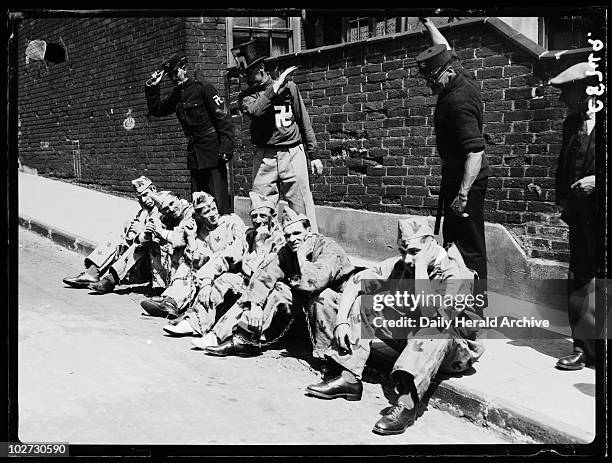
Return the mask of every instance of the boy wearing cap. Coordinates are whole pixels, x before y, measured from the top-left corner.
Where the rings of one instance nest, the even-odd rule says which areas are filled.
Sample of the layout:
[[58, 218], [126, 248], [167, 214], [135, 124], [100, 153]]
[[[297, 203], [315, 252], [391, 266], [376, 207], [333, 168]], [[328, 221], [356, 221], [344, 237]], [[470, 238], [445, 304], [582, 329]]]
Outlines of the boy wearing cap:
[[[134, 188], [140, 208], [135, 217], [125, 224], [123, 232], [119, 239], [102, 243], [89, 255], [85, 259], [86, 270], [77, 276], [64, 278], [63, 282], [71, 287], [80, 288], [88, 288], [90, 284], [98, 283], [101, 277], [133, 244], [136, 248], [146, 241], [143, 233], [145, 225], [148, 219], [159, 214], [152, 197], [156, 192], [156, 187], [148, 177], [142, 176], [131, 181]], [[132, 274], [132, 280], [139, 280], [143, 273], [147, 270], [144, 260], [139, 262]], [[158, 275], [154, 275], [153, 282], [153, 289], [158, 285]]]
[[180, 199], [169, 191], [154, 192], [150, 197], [155, 206], [158, 213], [147, 217], [142, 231], [138, 236], [138, 242], [133, 244], [110, 266], [109, 270], [99, 282], [90, 284], [89, 289], [102, 294], [112, 292], [116, 285], [124, 281], [134, 268], [142, 264], [144, 258], [150, 262], [150, 270], [153, 277], [153, 287], [160, 290], [166, 287], [168, 281], [180, 262], [182, 251], [185, 245], [184, 232], [186, 220], [190, 218], [193, 210], [187, 201]]
[[282, 334], [290, 321], [293, 313], [304, 310], [313, 346], [313, 356], [322, 359], [324, 350], [330, 345], [333, 334], [332, 325], [335, 319], [339, 294], [354, 269], [345, 251], [332, 239], [312, 232], [308, 218], [285, 206], [282, 218], [282, 225], [286, 244], [252, 275], [247, 289], [239, 301], [216, 324], [213, 331], [222, 344], [204, 348], [207, 354], [219, 356], [237, 355], [242, 356], [256, 355], [260, 350], [244, 340], [257, 343], [264, 339], [269, 342]]
[[[437, 43], [420, 54], [416, 58], [420, 73], [426, 80], [434, 95], [438, 95], [434, 115], [434, 120], [437, 149], [442, 161], [442, 175], [435, 231], [437, 232], [442, 211], [444, 211], [443, 234], [445, 244], [452, 243], [456, 244], [467, 266], [478, 273], [477, 292], [486, 295], [487, 261], [484, 228], [484, 199], [488, 183], [489, 167], [484, 151], [485, 143], [483, 136], [483, 104], [480, 91], [473, 80], [467, 77], [447, 43], [443, 43], [438, 37]], [[430, 31], [434, 26], [429, 24]]]
[[284, 244], [284, 236], [275, 219], [275, 205], [266, 198], [254, 192], [250, 192], [251, 204], [250, 216], [252, 224], [241, 237], [209, 261], [195, 273], [199, 290], [195, 303], [180, 324], [164, 326], [164, 331], [174, 336], [199, 335], [204, 337], [191, 341], [194, 346], [200, 348], [218, 344], [218, 339], [210, 330], [217, 318], [217, 310], [223, 302], [231, 304], [245, 291], [254, 272], [276, 253]]
[[184, 228], [185, 247], [183, 256], [185, 260], [179, 264], [171, 283], [161, 296], [152, 298], [141, 302], [141, 306], [149, 315], [176, 318], [193, 298], [197, 289], [193, 273], [216, 255], [224, 250], [243, 234], [246, 227], [240, 217], [233, 213], [220, 216], [213, 196], [204, 192], [194, 192], [193, 196], [192, 205], [194, 213], [186, 222]]
[[317, 143], [309, 117], [297, 86], [292, 82], [286, 82], [286, 77], [297, 68], [293, 66], [282, 72], [277, 80], [273, 80], [265, 70], [263, 61], [268, 55], [262, 41], [255, 39], [232, 50], [249, 87], [240, 93], [238, 99], [241, 111], [249, 116], [251, 123], [250, 128], [251, 140], [255, 147], [253, 162], [253, 181], [252, 190], [269, 198], [277, 204], [279, 199], [279, 192], [283, 194], [292, 209], [308, 216], [313, 231], [317, 232], [317, 226], [314, 203], [309, 183], [307, 160], [307, 154], [311, 161], [312, 174], [317, 175], [322, 174], [322, 162], [316, 158]]
[[563, 126], [563, 139], [556, 174], [556, 202], [562, 209], [561, 217], [569, 226], [570, 261], [568, 279], [568, 314], [574, 342], [573, 353], [557, 361], [557, 368], [564, 370], [578, 370], [594, 362], [595, 348], [595, 282], [597, 262], [597, 224], [598, 210], [595, 191], [595, 150], [596, 144], [595, 113], [589, 111], [589, 100], [597, 97], [587, 95], [586, 90], [588, 85], [598, 85], [591, 64], [585, 62], [572, 65], [548, 82], [561, 90], [560, 100], [568, 107], [568, 114]]
[[[232, 211], [228, 193], [226, 164], [232, 158], [234, 145], [234, 127], [224, 101], [213, 85], [200, 77], [197, 72], [195, 78], [189, 75], [186, 58], [175, 54], [168, 60], [162, 64], [162, 69], [155, 72], [145, 85], [145, 93], [150, 113], [157, 117], [167, 116], [175, 112], [188, 140], [187, 151], [187, 165], [191, 175], [191, 192], [204, 191], [214, 196], [221, 214], [226, 214]], [[161, 99], [160, 95], [159, 82], [166, 73], [176, 86], [167, 98]]]
[[455, 373], [467, 370], [485, 352], [482, 344], [475, 340], [475, 331], [460, 333], [450, 330], [442, 331], [417, 324], [414, 328], [397, 330], [374, 320], [382, 312], [382, 318], [397, 318], [399, 314], [418, 320], [420, 316], [433, 318], [440, 316], [450, 319], [464, 314], [453, 306], [445, 308], [435, 306], [436, 302], [419, 303], [411, 307], [374, 308], [372, 295], [393, 294], [405, 291], [447, 295], [471, 294], [473, 274], [466, 266], [456, 246], [452, 245], [446, 250], [436, 243], [433, 231], [426, 218], [401, 219], [398, 224], [398, 257], [389, 258], [373, 268], [364, 270], [351, 278], [340, 298], [332, 346], [324, 353], [330, 361], [327, 371], [329, 378], [306, 388], [306, 395], [325, 399], [344, 398], [348, 400], [360, 400], [362, 393], [361, 377], [370, 353], [372, 339], [377, 336], [390, 344], [402, 344], [401, 353], [392, 370], [391, 377], [399, 393], [398, 402], [374, 425], [373, 432], [381, 434], [400, 434], [416, 420], [418, 403], [428, 388], [432, 379], [439, 370]]

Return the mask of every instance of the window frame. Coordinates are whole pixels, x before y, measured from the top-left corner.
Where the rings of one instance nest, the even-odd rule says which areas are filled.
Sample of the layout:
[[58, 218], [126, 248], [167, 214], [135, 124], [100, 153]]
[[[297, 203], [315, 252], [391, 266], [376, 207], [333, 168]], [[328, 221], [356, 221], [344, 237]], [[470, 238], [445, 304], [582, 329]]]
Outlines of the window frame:
[[[231, 50], [234, 46], [233, 41], [233, 34], [234, 30], [244, 31], [265, 32], [279, 32], [284, 33], [291, 32], [291, 39], [293, 50], [288, 53], [295, 53], [301, 51], [301, 38], [300, 17], [290, 17], [286, 17], [289, 21], [289, 27], [285, 28], [264, 28], [256, 27], [234, 26], [234, 17], [226, 17], [226, 23], [227, 67], [236, 67], [237, 65], [232, 53]], [[252, 18], [256, 16], [248, 16]]]

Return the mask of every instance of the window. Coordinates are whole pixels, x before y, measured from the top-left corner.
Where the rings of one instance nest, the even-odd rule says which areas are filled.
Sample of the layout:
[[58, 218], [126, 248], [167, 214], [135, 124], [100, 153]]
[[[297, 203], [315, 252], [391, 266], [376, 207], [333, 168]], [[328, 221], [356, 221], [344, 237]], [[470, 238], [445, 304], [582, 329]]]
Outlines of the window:
[[589, 32], [595, 32], [597, 26], [596, 21], [593, 17], [575, 16], [562, 16], [558, 17], [543, 17], [539, 18], [539, 31], [538, 42], [545, 48], [549, 50], [559, 50], [581, 48], [586, 48], [591, 47], [587, 41]]
[[406, 27], [404, 18], [394, 17], [346, 17], [344, 20], [343, 30], [344, 29], [343, 35], [345, 42], [352, 42], [366, 39], [373, 37], [388, 35], [404, 31]]
[[236, 62], [231, 53], [231, 49], [256, 37], [264, 37], [268, 39], [270, 56], [273, 57], [288, 53], [292, 53], [300, 50], [300, 41], [299, 18], [285, 17], [233, 17], [226, 20], [226, 36], [228, 48], [228, 66], [235, 66]]

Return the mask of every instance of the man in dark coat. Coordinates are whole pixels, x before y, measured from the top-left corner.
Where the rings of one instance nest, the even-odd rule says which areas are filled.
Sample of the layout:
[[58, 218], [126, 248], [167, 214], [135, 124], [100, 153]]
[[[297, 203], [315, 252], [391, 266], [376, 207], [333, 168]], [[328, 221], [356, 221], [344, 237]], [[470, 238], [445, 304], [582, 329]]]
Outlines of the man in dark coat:
[[484, 199], [488, 182], [489, 166], [484, 152], [485, 142], [483, 135], [483, 105], [480, 91], [475, 82], [467, 77], [460, 68], [445, 44], [436, 44], [415, 57], [421, 74], [425, 78], [433, 93], [438, 96], [434, 116], [437, 149], [442, 161], [442, 177], [440, 191], [440, 203], [439, 213], [444, 210], [443, 236], [445, 245], [452, 243], [456, 244], [468, 268], [478, 273], [479, 281], [476, 286], [475, 292], [486, 295], [487, 261], [484, 228]]
[[563, 126], [562, 146], [556, 173], [556, 203], [562, 207], [562, 218], [569, 226], [570, 264], [568, 278], [568, 314], [574, 342], [573, 353], [557, 361], [557, 368], [567, 370], [577, 370], [594, 361], [595, 303], [595, 282], [597, 258], [597, 208], [595, 190], [595, 112], [589, 112], [587, 86], [596, 79], [588, 62], [583, 62], [572, 66], [550, 80], [550, 84], [561, 89], [560, 99], [568, 108], [568, 114]]
[[[225, 214], [232, 212], [232, 206], [229, 200], [226, 163], [232, 158], [234, 145], [234, 128], [223, 98], [218, 93], [214, 86], [205, 80], [196, 72], [194, 77], [189, 76], [186, 58], [175, 55], [162, 64], [162, 69], [155, 72], [145, 85], [145, 93], [150, 113], [157, 117], [163, 117], [175, 112], [188, 140], [187, 151], [187, 166], [191, 174], [191, 192], [204, 191], [214, 196], [220, 213]], [[176, 85], [170, 95], [161, 100], [159, 82], [166, 73]]]

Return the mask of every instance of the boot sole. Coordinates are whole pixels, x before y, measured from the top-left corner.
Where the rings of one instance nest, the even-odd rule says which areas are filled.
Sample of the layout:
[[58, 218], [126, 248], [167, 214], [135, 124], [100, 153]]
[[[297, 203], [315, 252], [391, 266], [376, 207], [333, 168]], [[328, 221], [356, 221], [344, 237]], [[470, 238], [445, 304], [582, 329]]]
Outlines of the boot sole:
[[[242, 357], [254, 357], [260, 355], [260, 353], [252, 353], [254, 354], [246, 353], [225, 354], [222, 354], [214, 352], [206, 351], [205, 349], [207, 348], [203, 348], [205, 354], [208, 355], [219, 357], [237, 357], [235, 356]], [[196, 348], [198, 347], [196, 346], [192, 346]]]
[[558, 369], [571, 371], [574, 370], [579, 370], [583, 369], [586, 365], [585, 364], [581, 364], [576, 366], [569, 366], [561, 365], [557, 364], [556, 367]]
[[187, 332], [175, 332], [165, 328], [166, 327], [162, 328], [164, 332], [168, 334], [172, 337], [183, 337], [192, 336], [194, 335], [193, 331]]
[[412, 423], [411, 423], [404, 428], [399, 430], [385, 430], [378, 428], [374, 427], [371, 432], [381, 435], [392, 435], [403, 434], [406, 430]]
[[361, 401], [361, 395], [357, 394], [353, 394], [343, 393], [331, 395], [319, 392], [306, 389], [307, 394], [321, 399], [330, 400], [338, 398], [343, 398], [348, 401]]
[[64, 284], [73, 288], [84, 289], [84, 288], [88, 288], [90, 283], [86, 283], [70, 282], [63, 280], [63, 282]]

